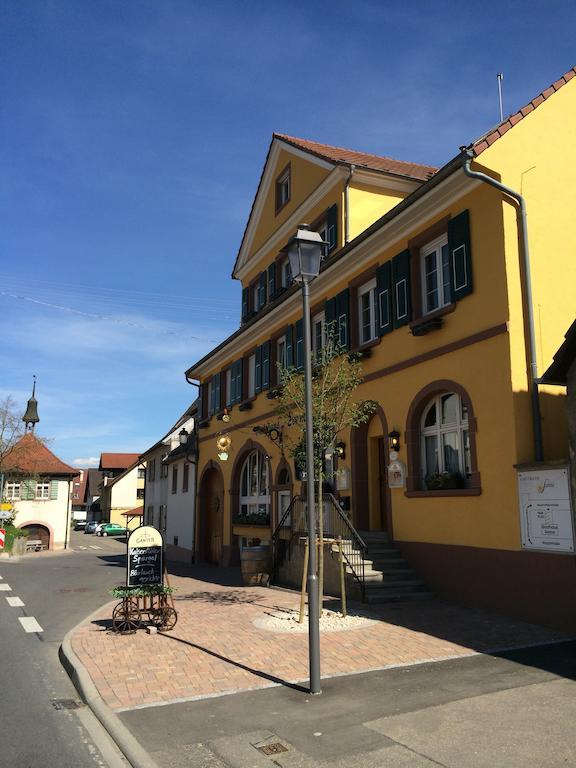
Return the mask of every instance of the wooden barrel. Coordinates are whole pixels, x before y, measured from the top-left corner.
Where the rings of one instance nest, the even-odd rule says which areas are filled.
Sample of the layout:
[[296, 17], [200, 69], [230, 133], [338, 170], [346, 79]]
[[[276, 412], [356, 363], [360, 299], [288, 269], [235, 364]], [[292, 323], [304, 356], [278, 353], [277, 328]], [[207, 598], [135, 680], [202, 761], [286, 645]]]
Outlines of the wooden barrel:
[[254, 547], [244, 547], [241, 551], [241, 569], [244, 586], [266, 585], [269, 581], [271, 572], [271, 554], [269, 546], [256, 546]]

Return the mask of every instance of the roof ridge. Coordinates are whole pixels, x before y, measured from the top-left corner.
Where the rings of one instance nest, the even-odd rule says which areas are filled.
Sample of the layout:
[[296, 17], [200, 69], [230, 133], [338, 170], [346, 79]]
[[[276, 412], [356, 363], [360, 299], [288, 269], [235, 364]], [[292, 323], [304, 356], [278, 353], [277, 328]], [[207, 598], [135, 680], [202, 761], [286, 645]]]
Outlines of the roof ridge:
[[[311, 139], [300, 138], [277, 132], [273, 132], [273, 137], [304, 148], [304, 150], [314, 153], [313, 149], [307, 145], [335, 150], [340, 152], [357, 154], [380, 159], [409, 166], [414, 166], [429, 170], [433, 172], [438, 171], [437, 167], [424, 164], [413, 161], [397, 159], [389, 155], [383, 155], [370, 152], [333, 145]], [[350, 163], [345, 158], [341, 158], [341, 162]], [[326, 155], [323, 155], [333, 161], [334, 159]], [[318, 155], [322, 153], [317, 150]]]
[[487, 131], [469, 145], [477, 156], [490, 146], [525, 117], [533, 111], [552, 95], [556, 92], [576, 76], [576, 66], [573, 66], [559, 78], [529, 102], [495, 126]]

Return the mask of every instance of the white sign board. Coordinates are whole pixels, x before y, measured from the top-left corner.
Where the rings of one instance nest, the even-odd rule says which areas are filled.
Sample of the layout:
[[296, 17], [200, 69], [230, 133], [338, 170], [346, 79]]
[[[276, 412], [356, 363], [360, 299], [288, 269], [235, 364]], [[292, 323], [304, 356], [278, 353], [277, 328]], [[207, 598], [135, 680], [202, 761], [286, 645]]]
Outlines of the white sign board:
[[528, 549], [562, 552], [574, 552], [574, 536], [568, 468], [557, 469], [537, 469], [518, 472], [518, 485], [519, 493], [522, 547]]

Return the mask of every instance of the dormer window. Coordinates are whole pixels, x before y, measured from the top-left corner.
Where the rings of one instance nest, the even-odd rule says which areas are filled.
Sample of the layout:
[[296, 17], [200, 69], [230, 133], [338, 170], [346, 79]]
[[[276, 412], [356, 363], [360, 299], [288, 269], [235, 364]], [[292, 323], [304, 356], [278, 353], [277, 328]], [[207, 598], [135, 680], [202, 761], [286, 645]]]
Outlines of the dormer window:
[[290, 165], [288, 165], [276, 180], [275, 188], [276, 194], [276, 214], [289, 202], [291, 195], [291, 180]]

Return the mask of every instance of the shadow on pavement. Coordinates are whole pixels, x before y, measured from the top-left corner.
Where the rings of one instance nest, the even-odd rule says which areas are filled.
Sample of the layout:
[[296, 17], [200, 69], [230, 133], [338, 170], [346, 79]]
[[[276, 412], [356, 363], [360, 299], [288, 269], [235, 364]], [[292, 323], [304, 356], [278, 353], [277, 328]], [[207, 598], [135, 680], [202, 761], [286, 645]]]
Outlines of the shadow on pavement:
[[98, 559], [102, 561], [101, 565], [108, 565], [118, 567], [126, 568], [126, 557], [125, 553], [119, 553], [115, 555], [98, 555]]
[[190, 647], [198, 650], [210, 656], [271, 682], [300, 692], [309, 693], [308, 688], [295, 683], [291, 683], [261, 670], [253, 668], [222, 655], [205, 647], [189, 641], [163, 633], [158, 635], [168, 640], [186, 645]]

